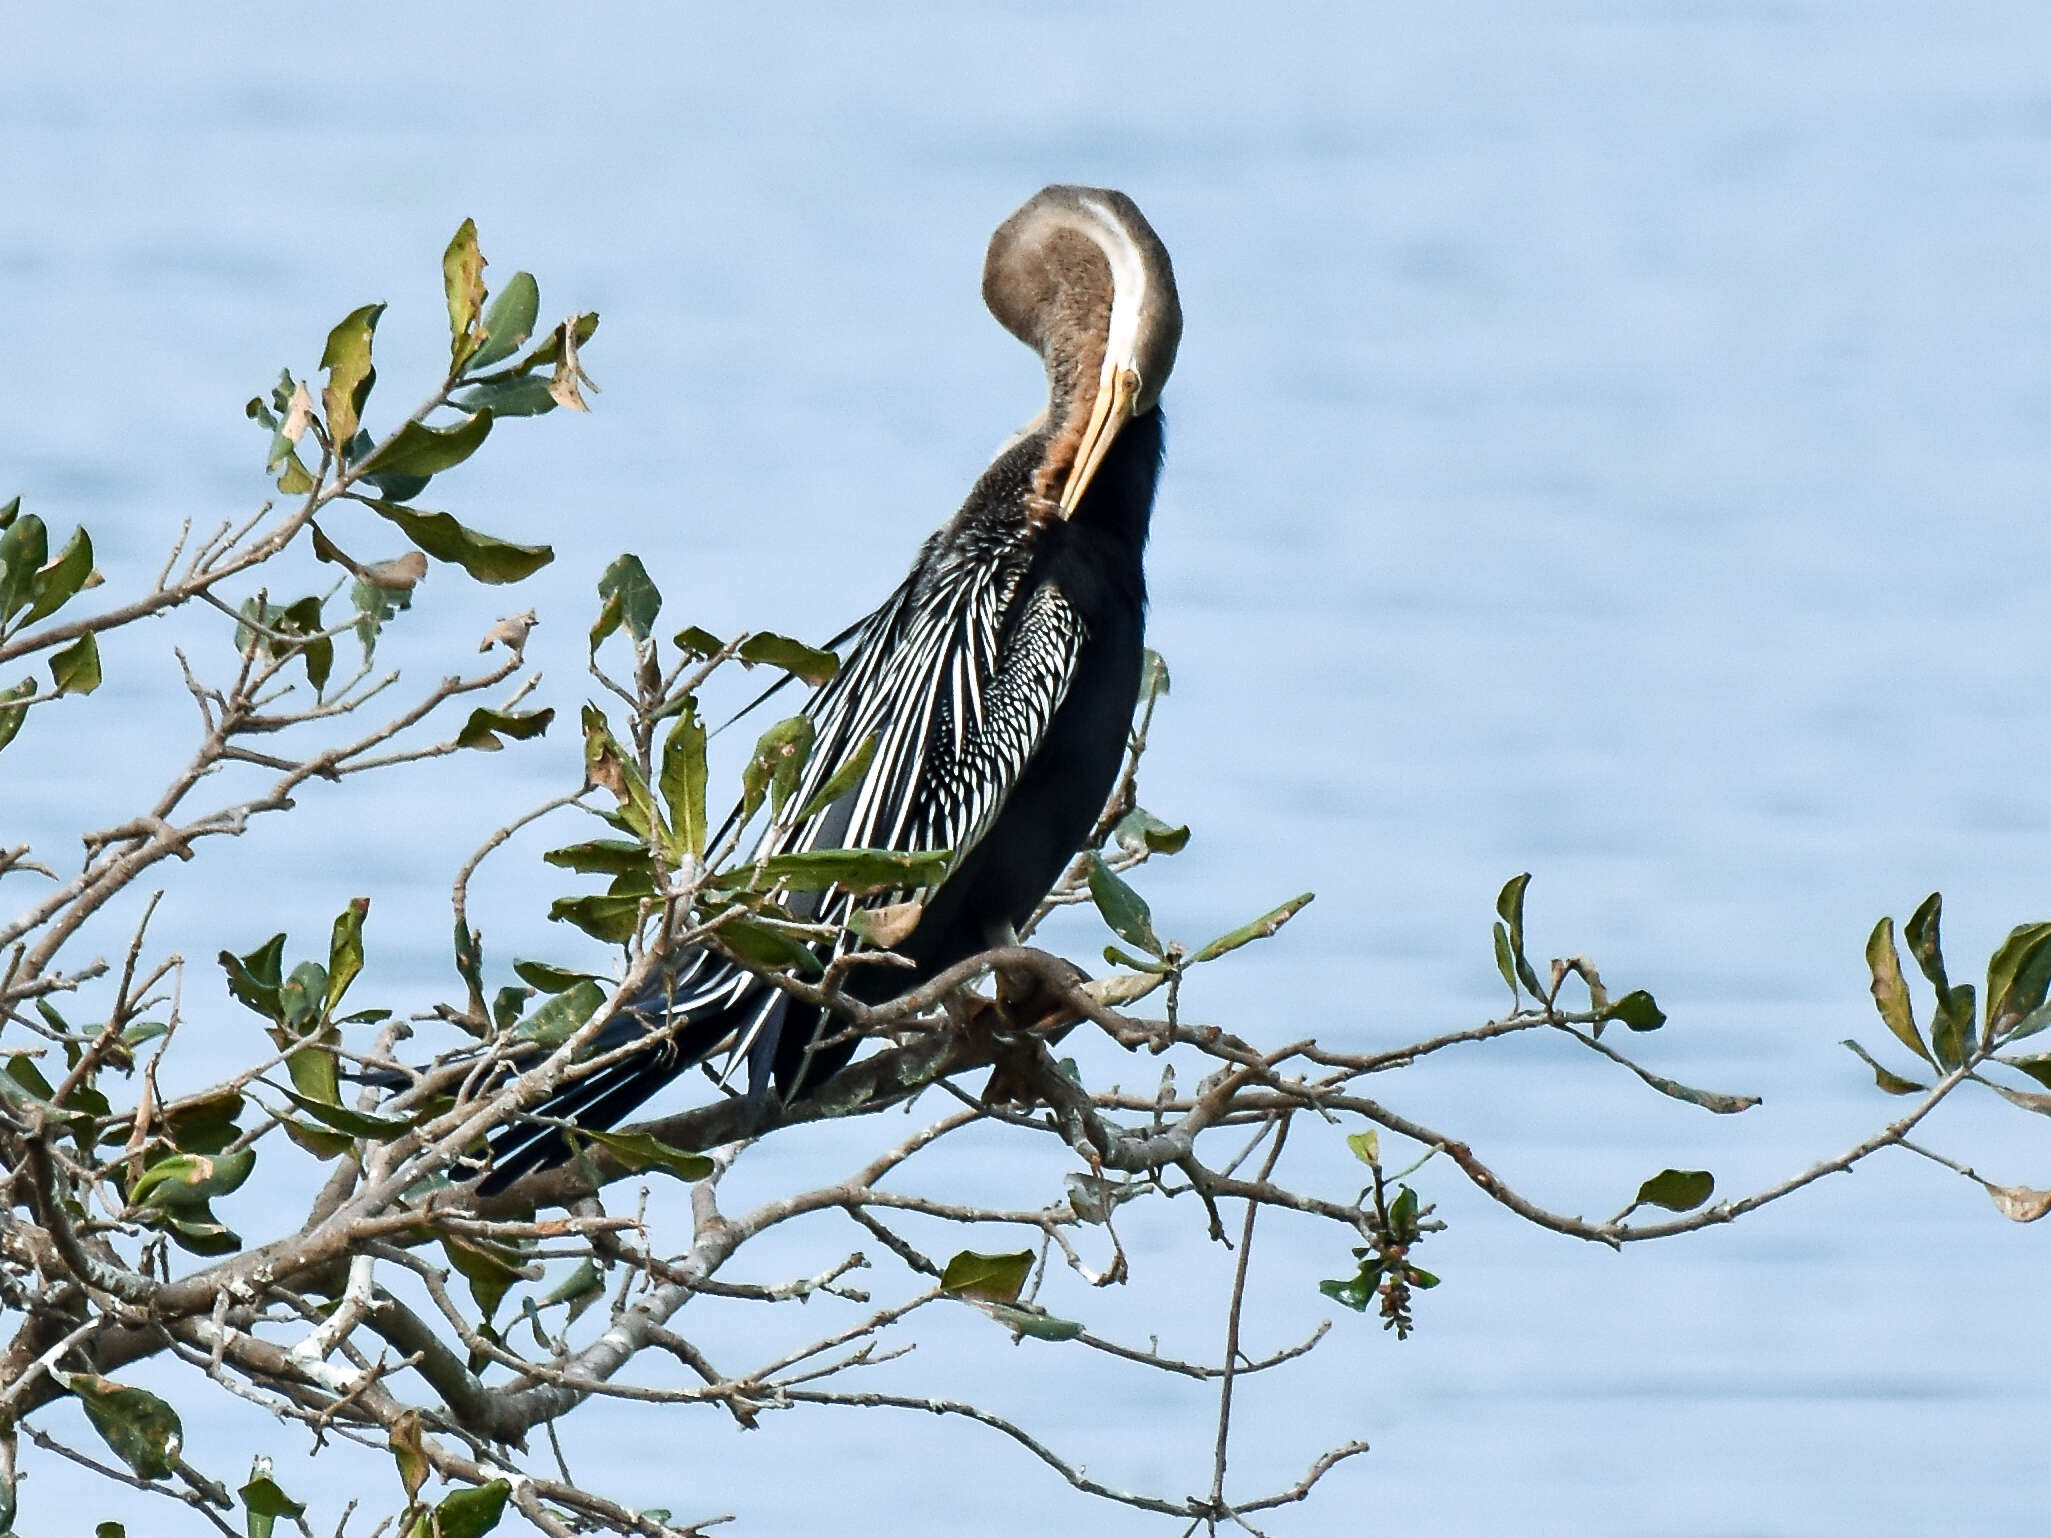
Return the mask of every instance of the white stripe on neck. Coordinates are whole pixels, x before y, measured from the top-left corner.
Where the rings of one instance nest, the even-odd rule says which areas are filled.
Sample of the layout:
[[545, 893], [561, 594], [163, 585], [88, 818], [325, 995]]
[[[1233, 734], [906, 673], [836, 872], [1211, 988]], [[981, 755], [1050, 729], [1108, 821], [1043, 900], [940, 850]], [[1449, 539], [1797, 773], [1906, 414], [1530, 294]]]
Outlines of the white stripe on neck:
[[1110, 268], [1113, 284], [1112, 308], [1108, 327], [1102, 384], [1107, 387], [1114, 369], [1134, 367], [1141, 311], [1147, 290], [1146, 265], [1135, 242], [1109, 207], [1086, 195], [1077, 199], [1094, 226], [1085, 230], [1103, 252]]

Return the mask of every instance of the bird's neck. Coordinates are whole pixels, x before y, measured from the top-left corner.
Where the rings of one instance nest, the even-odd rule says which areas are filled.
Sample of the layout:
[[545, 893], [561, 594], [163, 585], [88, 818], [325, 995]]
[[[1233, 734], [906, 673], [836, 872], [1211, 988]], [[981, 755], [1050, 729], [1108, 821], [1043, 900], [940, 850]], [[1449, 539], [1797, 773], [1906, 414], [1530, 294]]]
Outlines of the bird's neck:
[[1059, 499], [1080, 454], [1100, 386], [1106, 344], [1102, 333], [1086, 333], [1076, 347], [1050, 354], [1047, 363], [1050, 396], [1045, 454], [1033, 478], [1028, 514], [1038, 524], [1059, 516]]

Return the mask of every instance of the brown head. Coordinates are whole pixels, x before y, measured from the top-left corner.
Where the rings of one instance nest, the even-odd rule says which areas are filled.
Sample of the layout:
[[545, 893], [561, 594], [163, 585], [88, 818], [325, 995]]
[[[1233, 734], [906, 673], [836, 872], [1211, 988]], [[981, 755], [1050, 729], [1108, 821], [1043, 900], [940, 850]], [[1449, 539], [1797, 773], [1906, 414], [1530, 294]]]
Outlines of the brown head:
[[1135, 204], [1121, 192], [1057, 184], [1044, 189], [1003, 223], [991, 238], [984, 271], [982, 296], [995, 318], [1042, 357], [1049, 378], [1048, 450], [1035, 484], [1043, 505], [1063, 517], [1071, 515], [1123, 423], [1155, 407], [1174, 361], [1181, 332], [1181, 314], [1168, 253]]

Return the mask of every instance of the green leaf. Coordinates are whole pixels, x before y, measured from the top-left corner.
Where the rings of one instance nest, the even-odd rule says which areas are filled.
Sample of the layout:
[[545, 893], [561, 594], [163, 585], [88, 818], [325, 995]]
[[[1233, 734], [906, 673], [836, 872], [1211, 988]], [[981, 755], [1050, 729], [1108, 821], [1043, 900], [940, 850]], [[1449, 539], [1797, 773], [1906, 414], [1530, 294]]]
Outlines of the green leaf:
[[[17, 495], [4, 504], [0, 504], [0, 531], [4, 531], [11, 526], [19, 514], [21, 498]], [[261, 403], [252, 400], [252, 407]]]
[[284, 470], [277, 480], [278, 489], [287, 495], [300, 495], [314, 490], [316, 483], [294, 450], [284, 460]]
[[431, 475], [407, 473], [381, 463], [375, 468], [368, 467], [381, 448], [368, 431], [360, 431], [349, 447], [348, 463], [355, 468], [362, 484], [375, 488], [384, 500], [397, 504], [407, 503], [425, 491], [432, 479]]
[[944, 878], [953, 854], [948, 850], [910, 853], [879, 849], [824, 849], [775, 855], [757, 864], [726, 873], [729, 878], [768, 885], [785, 884], [793, 891], [822, 891], [838, 886], [855, 896], [931, 887]]
[[511, 1030], [517, 1023], [534, 991], [526, 987], [507, 985], [497, 989], [491, 1004], [491, 1017], [494, 1027], [501, 1032]]
[[695, 659], [709, 658], [724, 649], [725, 643], [702, 627], [690, 626], [673, 636], [673, 644], [682, 652]]
[[483, 320], [484, 339], [470, 360], [472, 370], [489, 367], [509, 357], [531, 337], [537, 320], [539, 305], [538, 285], [531, 274], [521, 271], [512, 276], [485, 312]]
[[[424, 480], [459, 465], [478, 449], [490, 433], [494, 418], [488, 410], [481, 410], [446, 428], [433, 428], [411, 419], [358, 465], [359, 472], [367, 476], [418, 478]], [[416, 490], [392, 495], [413, 495]]]
[[47, 559], [47, 532], [42, 520], [34, 515], [23, 515], [12, 523], [0, 536], [0, 624], [4, 624], [32, 602], [37, 576]]
[[241, 1135], [235, 1123], [244, 1105], [244, 1098], [236, 1089], [219, 1090], [176, 1105], [164, 1114], [165, 1131], [175, 1148], [188, 1153], [217, 1153]]
[[1714, 1193], [1715, 1183], [1713, 1175], [1708, 1171], [1666, 1169], [1642, 1183], [1632, 1207], [1650, 1205], [1674, 1212], [1684, 1212], [1696, 1209], [1706, 1203]]
[[[562, 358], [562, 333], [565, 327], [559, 326], [552, 330], [549, 336], [515, 366], [515, 372], [525, 375], [540, 369], [556, 365]], [[580, 349], [589, 341], [599, 325], [599, 316], [593, 312], [584, 312], [577, 317], [574, 328], [576, 348]]]
[[203, 1205], [215, 1197], [237, 1190], [253, 1169], [256, 1156], [253, 1146], [234, 1154], [211, 1155], [174, 1154], [147, 1167], [128, 1194], [129, 1205], [177, 1208]]
[[270, 1020], [283, 1022], [284, 1011], [281, 995], [281, 958], [286, 936], [279, 932], [254, 951], [239, 959], [224, 949], [217, 958], [227, 974], [227, 985], [232, 996], [248, 1008]]
[[290, 1081], [299, 1092], [325, 1104], [339, 1104], [340, 1089], [338, 1068], [332, 1045], [335, 1032], [331, 1028], [295, 1038], [282, 1029], [270, 1032], [281, 1052], [289, 1052], [285, 1064]]
[[93, 553], [89, 535], [79, 526], [56, 559], [35, 572], [30, 589], [30, 601], [22, 624], [31, 624], [54, 613], [73, 596], [88, 585], [93, 573]]
[[474, 931], [469, 928], [465, 919], [459, 916], [455, 921], [454, 942], [454, 960], [457, 971], [474, 996], [481, 1000], [483, 985], [481, 965], [482, 961], [481, 945]]
[[218, 1221], [207, 1206], [202, 1204], [194, 1207], [152, 1212], [145, 1219], [151, 1227], [165, 1233], [184, 1251], [205, 1257], [216, 1257], [234, 1253], [241, 1249], [240, 1237]]
[[141, 1479], [163, 1479], [176, 1470], [183, 1446], [182, 1424], [174, 1408], [151, 1392], [86, 1373], [62, 1374], [63, 1385], [79, 1399], [87, 1417], [107, 1445]]
[[486, 261], [479, 247], [474, 220], [466, 218], [453, 236], [443, 256], [443, 271], [451, 334], [451, 374], [460, 373], [478, 346], [477, 323], [486, 292], [483, 276]]
[[44, 1077], [31, 1058], [14, 1054], [8, 1058], [5, 1069], [5, 1075], [39, 1102], [48, 1103], [53, 1100], [55, 1093], [54, 1087]]
[[1664, 1024], [1667, 1018], [1649, 992], [1641, 989], [1631, 991], [1611, 1002], [1599, 1012], [1602, 1020], [1618, 1020], [1634, 1031], [1652, 1031]]
[[127, 1531], [124, 1524], [113, 1520], [107, 1520], [97, 1523], [94, 1529], [95, 1538], [127, 1538]]
[[485, 1485], [452, 1491], [435, 1507], [430, 1531], [438, 1538], [477, 1538], [498, 1526], [510, 1492], [510, 1483], [504, 1480], [495, 1480]]
[[636, 841], [608, 839], [589, 841], [546, 852], [542, 858], [549, 865], [582, 873], [618, 874], [631, 872], [644, 873], [649, 869], [650, 854], [646, 846]]
[[1762, 1103], [1761, 1096], [1737, 1095], [1699, 1089], [1662, 1076], [1626, 1059], [1620, 1059], [1650, 1087], [1667, 1096], [1705, 1109], [1720, 1115], [1738, 1114]]
[[1189, 826], [1170, 826], [1143, 808], [1135, 808], [1116, 825], [1112, 833], [1120, 844], [1135, 852], [1144, 849], [1154, 854], [1172, 855], [1180, 852], [1188, 843], [1191, 833]]
[[946, 1295], [1004, 1304], [1015, 1304], [1033, 1267], [1033, 1254], [1029, 1251], [991, 1255], [965, 1250], [952, 1257], [944, 1269], [940, 1288]]
[[659, 776], [659, 789], [668, 812], [672, 835], [671, 856], [679, 866], [687, 855], [693, 862], [703, 860], [707, 839], [707, 734], [691, 703], [687, 702], [665, 740]]
[[[544, 989], [553, 994], [519, 1025], [516, 1033], [519, 1038], [552, 1048], [575, 1034], [606, 999], [608, 989], [597, 978], [581, 977], [562, 989]], [[515, 970], [539, 987], [544, 985], [516, 964]], [[525, 967], [535, 968], [536, 964], [526, 962]], [[556, 973], [557, 978], [572, 974]]]
[[1894, 938], [1893, 919], [1884, 917], [1873, 929], [1866, 946], [1866, 958], [1872, 980], [1870, 986], [1878, 1011], [1888, 1029], [1901, 1043], [1924, 1061], [1934, 1063], [1914, 1021], [1913, 1006], [1901, 969]]
[[1015, 1339], [1027, 1337], [1051, 1341], [1064, 1341], [1079, 1338], [1084, 1332], [1084, 1326], [1078, 1322], [1054, 1317], [1038, 1306], [978, 1301], [974, 1304], [982, 1312], [1011, 1330]]
[[1363, 1264], [1361, 1271], [1353, 1278], [1321, 1280], [1318, 1285], [1319, 1292], [1356, 1312], [1364, 1312], [1375, 1299], [1382, 1269], [1379, 1264]]
[[303, 1504], [291, 1500], [268, 1474], [252, 1477], [239, 1491], [248, 1514], [246, 1530], [249, 1538], [272, 1538], [277, 1517], [297, 1517], [303, 1515], [305, 1508]]
[[871, 733], [860, 742], [854, 751], [831, 775], [799, 813], [797, 821], [804, 822], [816, 816], [859, 785], [873, 760], [878, 740], [877, 734]]
[[1349, 1135], [1346, 1140], [1349, 1148], [1360, 1161], [1370, 1166], [1379, 1164], [1379, 1139], [1377, 1131], [1370, 1130]]
[[1950, 988], [1932, 1018], [1931, 1044], [1940, 1066], [1948, 1072], [1959, 1068], [1975, 1048], [1974, 1020], [1977, 989], [1968, 983]]
[[1932, 892], [1904, 927], [1903, 936], [1937, 998], [1930, 1031], [1930, 1047], [1937, 1066], [1947, 1072], [1957, 1069], [1973, 1050], [1976, 990], [1968, 985], [1950, 986], [1941, 950], [1940, 934], [1942, 895]]
[[442, 1248], [452, 1267], [465, 1278], [474, 1301], [488, 1321], [513, 1284], [523, 1278], [524, 1269], [517, 1251], [492, 1242], [444, 1234], [441, 1239]]
[[321, 396], [331, 442], [338, 450], [352, 442], [361, 423], [361, 413], [376, 379], [372, 356], [373, 334], [386, 305], [379, 303], [353, 310], [330, 332], [320, 364], [329, 374]]
[[[398, 613], [411, 608], [411, 587], [388, 587], [376, 582], [360, 579], [351, 584], [350, 601], [357, 614], [355, 628], [366, 662], [373, 655], [376, 641], [384, 625]], [[426, 563], [417, 552], [409, 552], [424, 568]]]
[[1851, 1039], [1844, 1039], [1841, 1043], [1867, 1064], [1874, 1074], [1877, 1087], [1887, 1094], [1901, 1096], [1927, 1092], [1927, 1086], [1894, 1074], [1869, 1055], [1857, 1042]]
[[1254, 941], [1272, 936], [1298, 912], [1314, 900], [1315, 893], [1305, 892], [1256, 919], [1209, 942], [1190, 955], [1186, 964], [1191, 966], [1209, 961]]
[[1534, 1000], [1544, 1001], [1548, 993], [1525, 954], [1524, 909], [1525, 896], [1531, 877], [1528, 872], [1509, 879], [1499, 894], [1496, 906], [1498, 914], [1507, 928], [1507, 943], [1518, 977]]
[[1408, 1244], [1415, 1241], [1419, 1234], [1420, 1202], [1414, 1190], [1406, 1185], [1400, 1186], [1397, 1199], [1390, 1205], [1388, 1221], [1390, 1234], [1400, 1243]]
[[296, 652], [302, 657], [309, 682], [316, 691], [323, 689], [331, 673], [333, 657], [333, 639], [320, 633], [325, 629], [320, 598], [310, 596], [299, 600], [284, 609], [271, 612], [263, 617], [269, 626], [283, 634], [303, 636], [310, 638], [296, 646], [265, 643], [264, 650], [275, 655], [288, 656]]
[[17, 735], [26, 718], [27, 705], [5, 702], [26, 700], [37, 692], [33, 679], [25, 679], [11, 690], [0, 690], [0, 749], [4, 749]]
[[1932, 893], [1918, 907], [1904, 928], [1903, 936], [1925, 977], [1940, 996], [1948, 990], [1949, 986], [1941, 950], [1940, 932], [1942, 900], [1940, 893]]
[[551, 903], [548, 914], [549, 920], [570, 923], [592, 937], [611, 944], [626, 944], [638, 928], [641, 898], [606, 895], [592, 895], [572, 898], [560, 898]]
[[260, 1456], [254, 1459], [249, 1479], [238, 1492], [250, 1517], [248, 1531], [251, 1538], [269, 1538], [275, 1519], [281, 1516], [296, 1518], [303, 1515], [306, 1507], [285, 1493], [272, 1476], [273, 1467], [270, 1458]]
[[601, 576], [596, 587], [603, 605], [600, 621], [593, 629], [591, 639], [592, 651], [613, 630], [623, 624], [637, 643], [649, 639], [662, 602], [660, 593], [637, 556], [628, 553], [619, 556]]
[[280, 990], [280, 997], [284, 1012], [284, 1025], [296, 1029], [309, 1029], [315, 1024], [327, 992], [326, 968], [319, 963], [309, 961], [298, 964], [286, 978]]
[[550, 391], [548, 378], [522, 373], [512, 373], [483, 380], [451, 398], [451, 404], [468, 414], [487, 410], [499, 418], [538, 416], [553, 410], [558, 404]]
[[636, 1173], [658, 1170], [687, 1182], [702, 1180], [714, 1171], [713, 1161], [701, 1154], [675, 1148], [645, 1133], [621, 1134], [580, 1128], [575, 1135], [588, 1140], [603, 1148], [628, 1170]]
[[1144, 648], [1143, 653], [1143, 663], [1140, 698], [1150, 704], [1159, 697], [1166, 696], [1171, 692], [1171, 680], [1168, 667], [1162, 655], [1150, 648]]
[[765, 664], [778, 667], [817, 688], [830, 680], [839, 672], [840, 660], [835, 653], [815, 648], [785, 636], [764, 632], [751, 635], [742, 643], [736, 655], [747, 665]]
[[2035, 1054], [2023, 1056], [2000, 1055], [1997, 1060], [2026, 1074], [2047, 1089], [2051, 1089], [2051, 1054]]
[[815, 728], [811, 719], [800, 714], [774, 724], [758, 740], [752, 758], [743, 770], [743, 802], [741, 816], [743, 823], [761, 807], [766, 792], [770, 795], [772, 815], [779, 815], [793, 792], [813, 745]]
[[2044, 1002], [2047, 990], [2051, 990], [2051, 922], [2021, 925], [2012, 930], [1990, 960], [1987, 979], [1986, 1016], [1990, 1036], [2010, 1029]]
[[352, 900], [333, 923], [328, 968], [328, 977], [323, 1012], [331, 1014], [356, 976], [360, 974], [364, 961], [362, 928], [369, 904], [369, 898], [361, 897]]
[[388, 1433], [388, 1442], [409, 1503], [416, 1501], [431, 1472], [431, 1467], [424, 1450], [420, 1411], [408, 1408], [395, 1419]]
[[550, 964], [533, 960], [514, 960], [512, 969], [525, 982], [542, 993], [555, 994], [566, 992], [585, 982], [597, 982], [595, 975], [555, 967]]
[[1494, 958], [1499, 972], [1513, 996], [1513, 1010], [1518, 994], [1518, 985], [1508, 931], [1502, 921], [1498, 920], [1493, 923]]
[[587, 1256], [554, 1288], [539, 1300], [539, 1306], [543, 1308], [566, 1303], [575, 1303], [597, 1292], [602, 1286], [603, 1277], [598, 1267]]
[[798, 970], [815, 976], [823, 971], [823, 965], [810, 947], [780, 931], [746, 918], [735, 918], [722, 923], [713, 935], [722, 947], [741, 961], [765, 970], [778, 971]]
[[414, 1123], [409, 1119], [380, 1117], [352, 1109], [335, 1102], [325, 1101], [287, 1089], [281, 1092], [302, 1110], [330, 1129], [353, 1138], [362, 1138], [375, 1142], [389, 1141], [411, 1130]]
[[352, 1136], [317, 1125], [290, 1118], [281, 1118], [280, 1125], [294, 1144], [321, 1161], [331, 1160], [351, 1150], [355, 1141]]
[[1106, 945], [1101, 952], [1105, 960], [1112, 965], [1153, 974], [1157, 977], [1165, 977], [1171, 969], [1168, 963], [1162, 960], [1136, 957], [1114, 945]]
[[91, 694], [103, 680], [95, 635], [89, 631], [71, 644], [55, 653], [50, 660], [50, 668], [57, 691], [66, 694]]
[[530, 712], [500, 712], [482, 708], [473, 709], [455, 740], [457, 748], [469, 748], [494, 752], [503, 749], [503, 739], [528, 740], [544, 735], [556, 714], [553, 706]]
[[1095, 905], [1108, 926], [1123, 939], [1156, 957], [1164, 955], [1164, 947], [1154, 931], [1148, 906], [1133, 888], [1109, 868], [1101, 858], [1093, 853], [1089, 857], [1088, 886]]
[[374, 499], [366, 504], [381, 516], [397, 525], [420, 550], [438, 560], [458, 566], [474, 579], [491, 585], [521, 581], [555, 559], [549, 546], [527, 546], [505, 541], [471, 530], [445, 512], [425, 512]]

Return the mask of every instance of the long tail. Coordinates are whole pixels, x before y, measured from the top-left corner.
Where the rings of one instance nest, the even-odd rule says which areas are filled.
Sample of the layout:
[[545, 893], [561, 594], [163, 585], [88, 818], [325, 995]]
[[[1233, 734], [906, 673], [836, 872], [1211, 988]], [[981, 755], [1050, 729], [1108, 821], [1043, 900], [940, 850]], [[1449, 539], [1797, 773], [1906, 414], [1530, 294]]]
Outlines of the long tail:
[[[747, 1047], [779, 1038], [788, 997], [752, 974], [710, 951], [693, 949], [623, 1006], [587, 1049], [593, 1055], [605, 1054], [681, 1022], [673, 1033], [609, 1067], [567, 1085], [535, 1109], [538, 1114], [600, 1131], [610, 1129], [684, 1072], [735, 1042]], [[529, 1172], [565, 1163], [572, 1153], [563, 1128], [521, 1123], [500, 1130], [490, 1141], [491, 1167], [477, 1189], [484, 1196], [495, 1195]]]

